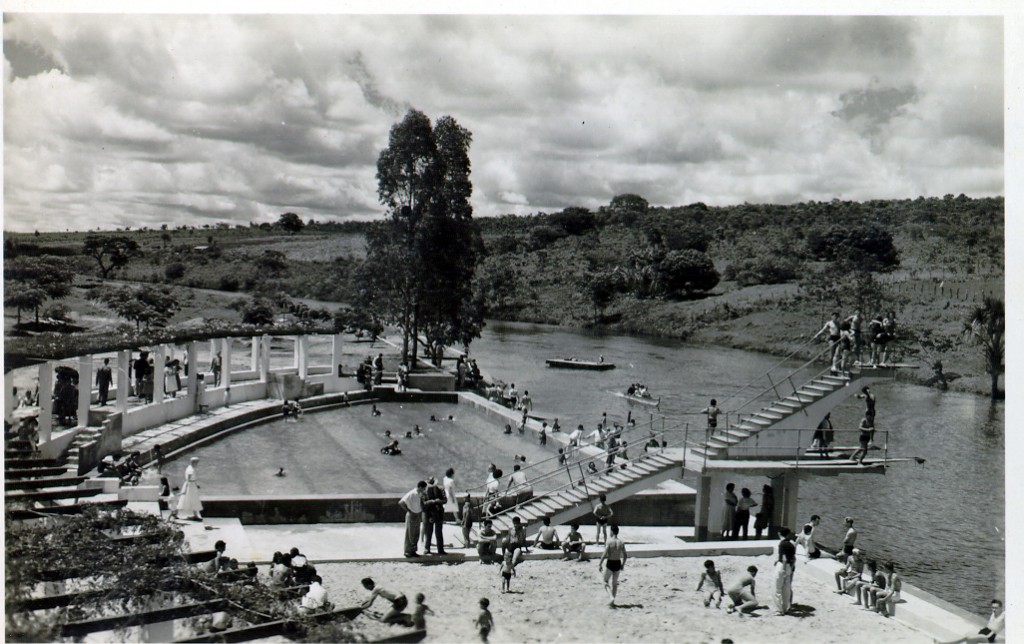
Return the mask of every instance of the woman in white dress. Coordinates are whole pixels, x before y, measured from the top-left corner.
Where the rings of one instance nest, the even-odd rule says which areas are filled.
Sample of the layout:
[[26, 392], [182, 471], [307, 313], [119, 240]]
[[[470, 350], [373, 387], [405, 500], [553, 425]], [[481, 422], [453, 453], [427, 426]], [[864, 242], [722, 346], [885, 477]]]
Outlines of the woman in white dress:
[[164, 377], [165, 395], [172, 397], [176, 397], [176, 393], [178, 389], [176, 374], [176, 370], [172, 361], [168, 358], [165, 363], [164, 372]]
[[196, 476], [195, 467], [199, 460], [198, 457], [191, 457], [189, 466], [185, 469], [185, 478], [178, 501], [178, 514], [179, 518], [190, 520], [202, 520], [201, 514], [203, 507], [199, 497], [199, 487]]
[[446, 496], [446, 501], [444, 505], [444, 510], [446, 514], [450, 513], [454, 518], [458, 518], [458, 501], [456, 497], [454, 476], [455, 472], [453, 468], [448, 468], [442, 481], [444, 492]]

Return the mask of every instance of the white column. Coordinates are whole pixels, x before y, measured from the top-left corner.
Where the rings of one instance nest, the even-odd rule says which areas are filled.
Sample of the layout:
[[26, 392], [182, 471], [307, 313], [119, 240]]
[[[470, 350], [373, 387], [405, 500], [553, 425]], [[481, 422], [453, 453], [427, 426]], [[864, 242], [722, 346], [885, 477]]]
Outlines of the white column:
[[225, 387], [230, 387], [231, 381], [232, 357], [232, 352], [233, 338], [223, 338], [222, 341], [221, 385]]
[[4, 397], [5, 403], [5, 413], [4, 417], [7, 422], [11, 422], [11, 415], [17, 405], [17, 396], [14, 391], [14, 371], [10, 371], [5, 374], [5, 393]]
[[92, 355], [85, 356], [80, 356], [78, 362], [79, 379], [78, 390], [78, 405], [77, 409], [78, 423], [79, 427], [88, 427], [89, 408], [91, 404], [92, 378], [93, 371], [92, 366]]
[[271, 339], [269, 335], [264, 335], [259, 338], [260, 352], [260, 363], [259, 367], [260, 379], [266, 382], [270, 382], [270, 361]]
[[164, 366], [166, 351], [166, 346], [162, 344], [158, 344], [153, 346], [153, 401], [156, 403], [163, 403], [165, 391], [164, 370]]
[[293, 336], [293, 363], [292, 367], [298, 370], [299, 366], [299, 359], [300, 347], [299, 336]]
[[122, 415], [126, 413], [128, 404], [130, 374], [131, 366], [131, 350], [121, 350], [117, 352], [116, 379], [116, 408]]
[[51, 439], [51, 434], [53, 423], [53, 388], [54, 364], [48, 361], [39, 366], [39, 381], [38, 388], [40, 413], [38, 420], [39, 444], [47, 442]]
[[197, 358], [198, 352], [198, 341], [189, 341], [186, 347], [187, 359], [189, 366], [189, 374], [187, 378], [187, 396], [194, 400], [196, 393], [199, 369]]
[[[781, 476], [781, 485], [773, 482], [776, 499], [775, 512], [776, 526], [786, 526], [792, 531], [798, 531], [800, 527], [798, 516], [798, 499], [799, 475], [795, 472], [787, 472]], [[781, 490], [781, 503], [779, 502]]]
[[260, 345], [258, 336], [250, 337], [251, 347], [251, 354], [250, 371], [257, 372], [259, 365], [259, 351]]
[[305, 334], [297, 337], [296, 344], [297, 367], [298, 377], [303, 380], [306, 380], [308, 373], [308, 367], [309, 339]]

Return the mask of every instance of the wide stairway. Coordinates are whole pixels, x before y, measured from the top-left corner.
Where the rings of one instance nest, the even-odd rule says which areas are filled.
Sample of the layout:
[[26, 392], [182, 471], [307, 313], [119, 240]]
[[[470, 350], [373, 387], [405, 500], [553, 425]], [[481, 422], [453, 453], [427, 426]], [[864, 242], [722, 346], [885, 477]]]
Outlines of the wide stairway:
[[[540, 528], [545, 517], [549, 517], [553, 525], [565, 524], [589, 514], [598, 503], [600, 494], [604, 493], [609, 504], [619, 501], [665, 481], [682, 476], [681, 462], [657, 450], [628, 460], [619, 458], [611, 469], [607, 468], [604, 455], [593, 455], [556, 468], [533, 479], [532, 483], [550, 482], [556, 478], [570, 481], [549, 491], [531, 497], [515, 504], [509, 496], [502, 504], [503, 510], [491, 517], [494, 529], [499, 535], [511, 530], [513, 517], [518, 517], [526, 529], [527, 535], [535, 534]], [[597, 473], [590, 473], [587, 467], [592, 461], [598, 469]], [[530, 467], [554, 465], [550, 459]], [[479, 536], [479, 523], [473, 531]]]
[[[747, 414], [739, 414], [736, 422], [714, 432], [712, 436], [692, 451], [697, 455], [712, 458], [722, 458], [726, 456], [729, 448], [745, 441], [759, 432], [779, 427], [799, 416], [808, 417], [808, 408], [826, 399], [832, 398], [833, 407], [857, 392], [857, 388], [851, 388], [851, 384], [859, 378], [860, 372], [849, 372], [845, 375], [833, 375], [826, 369], [788, 395], [782, 396], [757, 411]], [[801, 424], [807, 424], [807, 420], [801, 419]], [[817, 417], [814, 424], [821, 420]]]
[[29, 441], [20, 439], [11, 433], [5, 437], [5, 503], [14, 518], [25, 518], [47, 514], [66, 514], [79, 512], [84, 503], [125, 504], [114, 494], [104, 494], [103, 486], [89, 486], [86, 477], [68, 474], [69, 465], [50, 458], [44, 458], [34, 449]]

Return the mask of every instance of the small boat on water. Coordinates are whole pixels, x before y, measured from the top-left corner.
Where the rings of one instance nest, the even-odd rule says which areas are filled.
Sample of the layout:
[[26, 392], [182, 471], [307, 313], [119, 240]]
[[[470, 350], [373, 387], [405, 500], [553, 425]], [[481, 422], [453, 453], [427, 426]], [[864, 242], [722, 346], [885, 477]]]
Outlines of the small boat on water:
[[613, 363], [606, 362], [602, 359], [597, 361], [587, 360], [582, 360], [572, 357], [568, 358], [564, 358], [546, 359], [547, 366], [553, 368], [602, 371], [614, 369], [616, 365]]
[[645, 395], [632, 394], [620, 392], [612, 392], [617, 396], [624, 398], [631, 403], [641, 404], [646, 406], [659, 407], [661, 398], [655, 398], [649, 394]]

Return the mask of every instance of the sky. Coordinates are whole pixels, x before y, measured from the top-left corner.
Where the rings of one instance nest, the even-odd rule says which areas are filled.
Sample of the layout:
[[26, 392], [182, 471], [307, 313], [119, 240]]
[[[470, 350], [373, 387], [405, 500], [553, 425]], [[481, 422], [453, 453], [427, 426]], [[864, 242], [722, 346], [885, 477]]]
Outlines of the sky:
[[4, 230], [19, 231], [274, 222], [285, 211], [321, 221], [382, 217], [376, 193], [376, 159], [387, 142], [389, 129], [412, 107], [434, 120], [448, 114], [473, 133], [471, 158], [474, 216], [554, 212], [573, 205], [597, 209], [619, 194], [635, 192], [657, 206], [909, 198], [963, 194], [978, 197], [1004, 194], [1004, 19], [1000, 17], [445, 15], [156, 15], [7, 12], [3, 19]]

